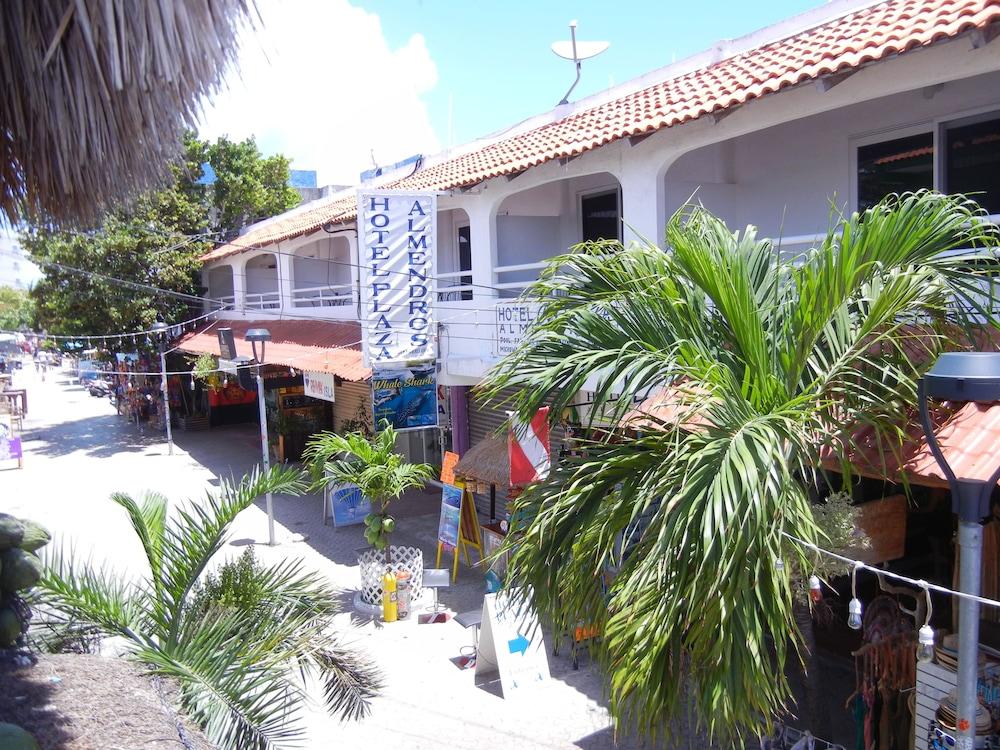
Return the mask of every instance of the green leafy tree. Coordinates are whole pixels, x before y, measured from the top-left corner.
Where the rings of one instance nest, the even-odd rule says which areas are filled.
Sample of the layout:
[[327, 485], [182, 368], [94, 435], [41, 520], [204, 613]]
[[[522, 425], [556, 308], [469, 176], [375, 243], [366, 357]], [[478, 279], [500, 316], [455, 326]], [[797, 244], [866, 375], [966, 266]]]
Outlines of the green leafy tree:
[[[238, 144], [223, 138], [214, 143], [199, 141], [192, 132], [187, 134], [184, 160], [173, 168], [174, 182], [167, 188], [140, 196], [128, 207], [107, 215], [97, 227], [89, 231], [60, 231], [44, 225], [29, 225], [22, 234], [23, 246], [45, 274], [30, 293], [37, 307], [37, 325], [52, 334], [125, 333], [150, 327], [160, 313], [168, 322], [187, 319], [200, 314], [203, 305], [195, 298], [202, 294], [199, 259], [217, 240], [234, 234], [244, 222], [282, 212], [299, 201], [296, 192], [288, 186], [288, 160], [282, 156], [262, 157], [252, 138]], [[217, 177], [214, 185], [202, 184], [203, 164], [210, 163]], [[98, 275], [81, 274], [69, 268], [81, 269]], [[155, 291], [161, 289], [176, 293], [171, 295]]]
[[513, 503], [522, 533], [510, 538], [509, 584], [533, 591], [534, 604], [558, 623], [593, 622], [604, 636], [596, 650], [608, 670], [611, 709], [617, 720], [654, 734], [691, 702], [704, 729], [718, 739], [749, 732], [788, 706], [791, 696], [785, 669], [789, 655], [802, 655], [802, 639], [793, 610], [792, 570], [810, 570], [811, 562], [785, 533], [810, 542], [824, 541], [810, 502], [823, 447], [840, 456], [845, 472], [856, 428], [870, 424], [888, 448], [898, 447], [907, 407], [913, 404], [920, 368], [943, 347], [972, 341], [973, 324], [966, 309], [989, 315], [975, 289], [999, 268], [992, 252], [961, 258], [949, 251], [986, 245], [993, 231], [978, 207], [967, 199], [924, 192], [891, 198], [861, 214], [837, 217], [824, 241], [795, 261], [784, 259], [751, 228], [735, 233], [700, 207], [685, 209], [668, 222], [666, 253], [651, 245], [592, 244], [553, 260], [526, 297], [544, 303], [531, 335], [493, 370], [487, 382], [495, 399], [503, 388], [516, 387], [515, 406], [526, 421], [546, 402], [557, 415], [585, 388], [594, 392], [595, 415], [619, 425], [639, 394], [661, 387], [674, 402], [677, 417], [641, 427], [639, 432], [611, 429], [610, 438], [586, 443], [580, 456], [564, 458], [546, 481], [531, 486]]
[[23, 327], [31, 327], [34, 317], [34, 309], [33, 302], [27, 291], [10, 287], [0, 287], [0, 330], [17, 330]]
[[239, 482], [223, 482], [219, 493], [169, 512], [165, 497], [151, 492], [138, 501], [122, 493], [111, 498], [126, 511], [146, 557], [146, 570], [119, 574], [70, 556], [52, 553], [39, 588], [46, 609], [53, 609], [78, 626], [125, 638], [135, 658], [155, 673], [177, 680], [182, 706], [218, 746], [240, 750], [275, 747], [302, 740], [301, 705], [308, 699], [307, 680], [319, 678], [327, 708], [340, 718], [360, 718], [380, 682], [370, 665], [343, 646], [330, 631], [330, 622], [337, 609], [336, 593], [317, 574], [305, 571], [299, 561], [287, 560], [265, 567], [246, 559], [225, 567], [217, 578], [206, 572], [211, 559], [223, 547], [233, 519], [266, 492], [297, 494], [304, 489], [299, 472], [278, 466], [265, 473], [254, 472]]
[[391, 502], [398, 499], [408, 489], [424, 486], [433, 474], [433, 468], [427, 464], [408, 463], [395, 449], [397, 433], [384, 421], [381, 431], [370, 438], [359, 432], [344, 434], [325, 432], [315, 436], [309, 441], [304, 457], [310, 467], [316, 487], [327, 487], [342, 484], [354, 484], [361, 490], [362, 496], [370, 500], [375, 510], [367, 516], [365, 538], [376, 549], [385, 551], [387, 564], [391, 562], [389, 551], [389, 539], [395, 527], [395, 519], [388, 513]]

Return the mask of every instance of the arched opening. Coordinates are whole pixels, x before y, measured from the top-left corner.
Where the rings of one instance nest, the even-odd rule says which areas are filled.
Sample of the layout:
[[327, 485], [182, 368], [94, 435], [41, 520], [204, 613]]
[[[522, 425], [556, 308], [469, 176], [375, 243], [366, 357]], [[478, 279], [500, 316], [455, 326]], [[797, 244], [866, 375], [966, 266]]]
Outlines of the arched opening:
[[221, 265], [208, 270], [207, 277], [208, 297], [229, 306], [235, 305], [233, 267], [229, 265]]
[[593, 240], [622, 238], [622, 204], [621, 185], [613, 174], [604, 172], [547, 183], [509, 196], [500, 205], [496, 218], [497, 247], [496, 286], [500, 291], [500, 297], [516, 297], [528, 282], [535, 280], [548, 259], [565, 252], [578, 243]]
[[438, 211], [437, 218], [438, 247], [437, 268], [437, 285], [439, 301], [455, 301], [472, 300], [474, 296], [472, 273], [472, 246], [469, 216], [463, 208]]
[[292, 262], [292, 306], [300, 308], [345, 306], [353, 303], [353, 273], [350, 246], [347, 238], [341, 235], [321, 238], [296, 250]]
[[274, 254], [268, 253], [251, 258], [246, 262], [245, 283], [246, 281], [245, 308], [252, 310], [280, 309], [279, 276], [277, 262], [277, 258]]

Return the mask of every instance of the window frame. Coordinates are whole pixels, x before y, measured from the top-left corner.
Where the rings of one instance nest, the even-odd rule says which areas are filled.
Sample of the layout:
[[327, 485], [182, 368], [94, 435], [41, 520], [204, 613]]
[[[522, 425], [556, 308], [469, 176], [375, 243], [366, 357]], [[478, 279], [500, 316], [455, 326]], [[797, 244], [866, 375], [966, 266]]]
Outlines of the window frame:
[[[861, 147], [916, 135], [929, 134], [933, 136], [933, 147], [934, 151], [932, 189], [944, 191], [946, 170], [944, 147], [946, 133], [948, 129], [996, 119], [1000, 121], [1000, 106], [993, 104], [937, 116], [924, 121], [886, 128], [855, 135], [849, 138], [849, 151], [850, 187], [849, 204], [854, 212], [858, 210], [859, 189], [858, 152]], [[999, 219], [1000, 215], [992, 215], [993, 220]]]
[[614, 194], [616, 199], [617, 223], [617, 242], [623, 242], [622, 209], [622, 191], [620, 185], [607, 184], [606, 186], [591, 188], [577, 192], [576, 199], [577, 212], [576, 233], [577, 242], [583, 242], [583, 203], [585, 199], [601, 197]]

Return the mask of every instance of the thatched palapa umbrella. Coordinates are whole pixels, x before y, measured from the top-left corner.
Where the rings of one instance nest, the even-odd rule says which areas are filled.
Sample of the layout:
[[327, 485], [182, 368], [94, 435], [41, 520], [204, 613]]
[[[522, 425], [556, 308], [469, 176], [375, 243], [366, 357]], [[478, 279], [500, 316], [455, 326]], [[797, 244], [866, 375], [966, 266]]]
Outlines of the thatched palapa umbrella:
[[0, 5], [0, 211], [12, 224], [35, 215], [61, 224], [86, 223], [114, 204], [159, 185], [169, 177], [169, 164], [180, 155], [184, 128], [193, 127], [202, 98], [216, 92], [230, 63], [235, 59], [237, 35], [242, 25], [251, 21], [253, 0], [4, 0]]

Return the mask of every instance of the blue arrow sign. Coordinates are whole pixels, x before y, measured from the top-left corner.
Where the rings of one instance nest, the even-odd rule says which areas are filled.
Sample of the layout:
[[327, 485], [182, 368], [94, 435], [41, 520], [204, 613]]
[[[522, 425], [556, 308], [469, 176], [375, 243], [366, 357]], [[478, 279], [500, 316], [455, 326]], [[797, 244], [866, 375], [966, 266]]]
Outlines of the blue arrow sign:
[[525, 655], [527, 649], [530, 643], [530, 641], [522, 635], [518, 634], [517, 638], [508, 641], [508, 647], [511, 654], [520, 652], [522, 656]]

